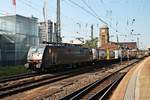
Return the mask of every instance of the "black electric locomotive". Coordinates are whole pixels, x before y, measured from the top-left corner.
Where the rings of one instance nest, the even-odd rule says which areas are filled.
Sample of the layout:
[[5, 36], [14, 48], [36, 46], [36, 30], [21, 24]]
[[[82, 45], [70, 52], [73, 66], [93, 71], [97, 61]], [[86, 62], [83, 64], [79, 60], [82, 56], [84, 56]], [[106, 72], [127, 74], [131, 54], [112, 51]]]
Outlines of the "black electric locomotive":
[[75, 45], [65, 44], [59, 44], [55, 45], [53, 44], [49, 44], [47, 45], [35, 46], [31, 47], [28, 53], [27, 60], [27, 62], [26, 67], [27, 67], [33, 70], [37, 70], [50, 69], [48, 70], [55, 69], [59, 69], [60, 67], [64, 67], [64, 65], [71, 65], [80, 64], [84, 63], [91, 62], [93, 58], [92, 57], [92, 50], [87, 48], [83, 48], [79, 46]]

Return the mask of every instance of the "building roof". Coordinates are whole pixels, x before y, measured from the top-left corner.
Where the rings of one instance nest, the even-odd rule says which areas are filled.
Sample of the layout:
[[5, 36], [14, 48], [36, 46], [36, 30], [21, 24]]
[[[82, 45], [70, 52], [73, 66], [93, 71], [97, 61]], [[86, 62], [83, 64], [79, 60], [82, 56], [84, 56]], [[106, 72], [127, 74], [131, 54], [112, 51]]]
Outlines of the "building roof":
[[121, 46], [122, 48], [127, 49], [137, 49], [137, 43], [135, 42], [118, 42], [120, 43], [115, 43]]
[[118, 49], [118, 46], [122, 48], [123, 49], [131, 49], [129, 50], [133, 49], [137, 49], [137, 45], [136, 42], [118, 42], [120, 43], [114, 42], [111, 42], [104, 44], [99, 48], [107, 49], [114, 50]]
[[106, 24], [101, 27], [102, 28], [108, 28], [108, 26]]
[[32, 16], [30, 17], [23, 16], [18, 14], [14, 15], [10, 15], [0, 16], [0, 18], [12, 17], [16, 17], [14, 16], [19, 17], [20, 17], [28, 19], [31, 19], [38, 20], [38, 18]]
[[[136, 44], [136, 42], [119, 42], [119, 44]], [[111, 42], [114, 43], [118, 43], [116, 42]]]
[[75, 40], [65, 41], [65, 43], [74, 44], [82, 45], [83, 43], [83, 42], [77, 39], [73, 39]]

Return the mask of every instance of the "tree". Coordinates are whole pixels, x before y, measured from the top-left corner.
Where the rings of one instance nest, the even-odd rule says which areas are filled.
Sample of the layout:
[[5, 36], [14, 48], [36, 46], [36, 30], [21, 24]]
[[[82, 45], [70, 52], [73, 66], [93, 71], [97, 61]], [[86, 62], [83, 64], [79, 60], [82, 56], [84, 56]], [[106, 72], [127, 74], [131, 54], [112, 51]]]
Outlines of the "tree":
[[94, 38], [91, 40], [86, 40], [85, 45], [84, 43], [83, 47], [88, 48], [97, 48], [98, 38], [96, 38], [98, 37]]

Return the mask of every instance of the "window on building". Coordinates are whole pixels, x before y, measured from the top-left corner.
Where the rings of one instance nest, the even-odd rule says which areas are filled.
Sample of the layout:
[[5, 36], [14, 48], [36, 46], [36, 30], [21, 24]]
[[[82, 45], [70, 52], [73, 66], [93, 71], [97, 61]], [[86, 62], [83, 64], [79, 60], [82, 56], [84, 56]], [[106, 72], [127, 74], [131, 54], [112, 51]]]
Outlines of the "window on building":
[[102, 43], [105, 44], [105, 35], [102, 35]]

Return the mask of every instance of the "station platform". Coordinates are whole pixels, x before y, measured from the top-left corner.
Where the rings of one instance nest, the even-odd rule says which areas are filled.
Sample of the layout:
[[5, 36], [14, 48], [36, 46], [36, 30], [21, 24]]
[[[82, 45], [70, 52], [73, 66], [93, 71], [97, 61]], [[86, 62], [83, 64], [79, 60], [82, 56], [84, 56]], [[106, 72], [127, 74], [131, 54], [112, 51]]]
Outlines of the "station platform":
[[150, 57], [148, 57], [146, 58], [138, 64], [133, 67], [125, 76], [119, 84], [115, 90], [110, 98], [110, 100], [150, 100]]

